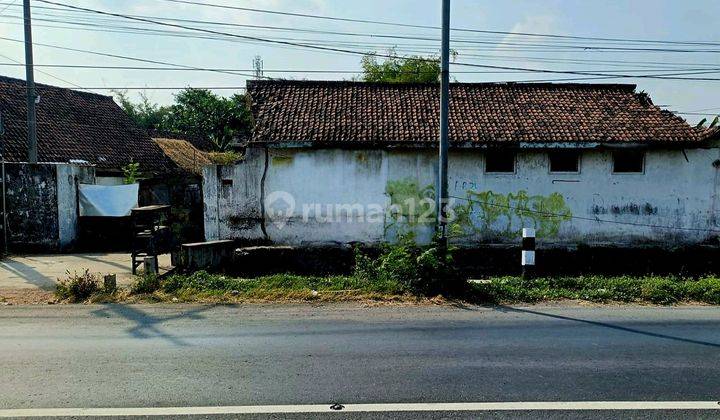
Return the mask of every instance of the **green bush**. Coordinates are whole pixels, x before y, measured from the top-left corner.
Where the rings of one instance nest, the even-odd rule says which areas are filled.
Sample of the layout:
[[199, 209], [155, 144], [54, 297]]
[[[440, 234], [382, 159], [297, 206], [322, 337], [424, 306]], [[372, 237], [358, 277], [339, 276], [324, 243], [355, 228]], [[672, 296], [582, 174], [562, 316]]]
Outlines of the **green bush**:
[[687, 298], [700, 302], [712, 304], [720, 304], [720, 279], [713, 277], [706, 277], [695, 281], [687, 282], [685, 286]]
[[682, 289], [676, 281], [666, 278], [649, 278], [644, 279], [641, 286], [641, 299], [658, 304], [671, 304], [683, 299]]
[[88, 299], [100, 289], [100, 282], [96, 275], [92, 274], [86, 269], [83, 273], [79, 275], [75, 271], [72, 275], [67, 271], [68, 279], [60, 280], [55, 292], [56, 297], [61, 300], [67, 300], [73, 302], [82, 302]]
[[158, 276], [153, 274], [148, 274], [139, 277], [135, 283], [131, 287], [131, 294], [151, 294], [155, 292], [160, 289], [161, 284], [160, 280]]
[[460, 275], [454, 267], [452, 257], [452, 249], [446, 250], [444, 257], [437, 241], [426, 247], [416, 246], [414, 235], [407, 235], [399, 239], [398, 244], [386, 245], [381, 250], [381, 254], [374, 260], [356, 248], [355, 254], [354, 277], [359, 281], [389, 289], [400, 290], [426, 296], [440, 294], [457, 294], [463, 284], [460, 280]]
[[642, 289], [641, 285], [644, 280], [640, 279], [623, 276], [624, 277], [610, 278], [602, 278], [601, 281], [606, 284], [606, 287], [611, 297], [609, 299], [626, 302], [630, 302], [636, 300], [642, 296]]

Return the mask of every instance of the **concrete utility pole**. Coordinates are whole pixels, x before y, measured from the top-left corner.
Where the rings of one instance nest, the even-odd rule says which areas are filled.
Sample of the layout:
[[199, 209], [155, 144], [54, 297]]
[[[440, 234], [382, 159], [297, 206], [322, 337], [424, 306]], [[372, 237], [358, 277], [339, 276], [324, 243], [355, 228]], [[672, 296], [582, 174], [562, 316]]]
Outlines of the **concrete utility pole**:
[[25, 45], [27, 97], [27, 113], [28, 143], [28, 153], [27, 157], [29, 163], [37, 163], [37, 134], [36, 111], [36, 93], [34, 79], [32, 38], [31, 15], [30, 0], [23, 0], [24, 12]]
[[440, 232], [442, 246], [447, 246], [447, 205], [449, 200], [448, 187], [448, 171], [449, 125], [448, 121], [449, 107], [449, 85], [450, 33], [450, 0], [443, 0], [442, 5], [442, 40], [441, 63], [441, 91], [440, 114], [440, 133], [439, 158], [438, 225]]

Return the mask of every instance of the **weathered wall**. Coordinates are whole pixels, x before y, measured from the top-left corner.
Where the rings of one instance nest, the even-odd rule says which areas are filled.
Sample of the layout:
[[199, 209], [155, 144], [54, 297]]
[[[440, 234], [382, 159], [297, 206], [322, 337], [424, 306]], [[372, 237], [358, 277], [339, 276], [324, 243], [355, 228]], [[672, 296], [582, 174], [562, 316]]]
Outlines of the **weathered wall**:
[[221, 239], [259, 239], [264, 237], [263, 231], [262, 208], [261, 199], [266, 155], [264, 150], [256, 149], [249, 149], [244, 160], [232, 166], [208, 166], [203, 169], [203, 195], [205, 239], [209, 241]]
[[9, 247], [12, 252], [29, 251], [55, 251], [62, 250], [73, 245], [77, 234], [77, 193], [76, 178], [79, 182], [94, 183], [94, 167], [65, 164], [45, 164], [7, 163], [6, 168], [6, 197]]
[[78, 237], [79, 220], [77, 207], [78, 193], [78, 184], [95, 184], [95, 168], [91, 166], [63, 165], [56, 165], [57, 175], [56, 179], [57, 183], [58, 234], [58, 246], [62, 250], [72, 247], [75, 243]]
[[[450, 155], [450, 188], [459, 236], [455, 241], [467, 245], [486, 243], [518, 243], [522, 227], [536, 227], [541, 246], [610, 245], [634, 246], [646, 244], [668, 246], [716, 241], [718, 206], [719, 169], [714, 164], [720, 157], [718, 148], [678, 150], [648, 150], [646, 157], [645, 172], [641, 174], [613, 174], [611, 152], [594, 149], [583, 150], [580, 174], [550, 174], [546, 152], [539, 150], [525, 150], [518, 153], [517, 171], [513, 174], [484, 174], [483, 152], [470, 150], [453, 151]], [[207, 167], [205, 174], [205, 197], [217, 200], [212, 205], [206, 204], [206, 239], [267, 239], [280, 244], [321, 244], [355, 242], [382, 242], [413, 229], [421, 240], [428, 240], [433, 233], [433, 225], [417, 219], [423, 214], [433, 220], [437, 155], [431, 150], [404, 151], [318, 149], [269, 149], [266, 172], [264, 151], [253, 149], [244, 162], [234, 167]], [[273, 202], [263, 210], [263, 198], [273, 193]], [[273, 222], [269, 216], [277, 213], [289, 215]], [[265, 233], [259, 228], [262, 214], [266, 216]], [[287, 196], [277, 191], [288, 192], [295, 202], [289, 206]], [[415, 208], [406, 204], [409, 198], [415, 198]]]

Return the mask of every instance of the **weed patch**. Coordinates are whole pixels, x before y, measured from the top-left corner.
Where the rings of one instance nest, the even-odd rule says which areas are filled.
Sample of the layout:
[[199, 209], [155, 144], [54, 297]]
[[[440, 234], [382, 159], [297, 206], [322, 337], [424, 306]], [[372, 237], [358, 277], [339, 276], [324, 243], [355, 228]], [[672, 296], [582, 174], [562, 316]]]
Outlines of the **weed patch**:
[[80, 274], [67, 272], [68, 278], [60, 281], [56, 288], [55, 295], [59, 300], [63, 300], [75, 303], [79, 302], [83, 302], [87, 300], [100, 290], [100, 281], [96, 275], [90, 273], [88, 269]]

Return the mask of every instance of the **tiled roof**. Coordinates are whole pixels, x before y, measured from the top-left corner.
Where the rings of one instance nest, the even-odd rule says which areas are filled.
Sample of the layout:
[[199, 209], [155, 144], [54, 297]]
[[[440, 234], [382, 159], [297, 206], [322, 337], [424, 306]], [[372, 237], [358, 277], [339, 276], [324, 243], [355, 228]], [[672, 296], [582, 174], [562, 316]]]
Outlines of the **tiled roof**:
[[[118, 170], [132, 160], [141, 164], [141, 171], [160, 173], [172, 167], [172, 163], [146, 133], [135, 125], [111, 97], [45, 85], [37, 84], [36, 89], [40, 98], [37, 108], [38, 161], [43, 162], [68, 162], [72, 160], [84, 160], [96, 165], [99, 169]], [[24, 80], [0, 76], [0, 106], [5, 132], [1, 139], [3, 144], [7, 161], [27, 161], [26, 89]]]
[[212, 163], [208, 156], [208, 153], [198, 149], [187, 140], [160, 138], [155, 138], [154, 140], [168, 157], [179, 167], [188, 172], [196, 174], [202, 174], [202, 170], [203, 166], [208, 165]]
[[[467, 142], [471, 144], [518, 142], [677, 142], [702, 140], [701, 134], [679, 117], [654, 105], [646, 94], [635, 92], [635, 85], [601, 84], [502, 83], [456, 84], [451, 85], [450, 112], [450, 139], [452, 143]], [[257, 143], [366, 144], [436, 144], [439, 130], [439, 86], [430, 84], [387, 84], [381, 83], [310, 81], [248, 81], [248, 91], [252, 101], [252, 110], [256, 125], [252, 141]]]
[[715, 140], [720, 139], [720, 126], [713, 126], [715, 127], [707, 128], [697, 128], [696, 130], [698, 131], [700, 136], [704, 139], [711, 140]]

